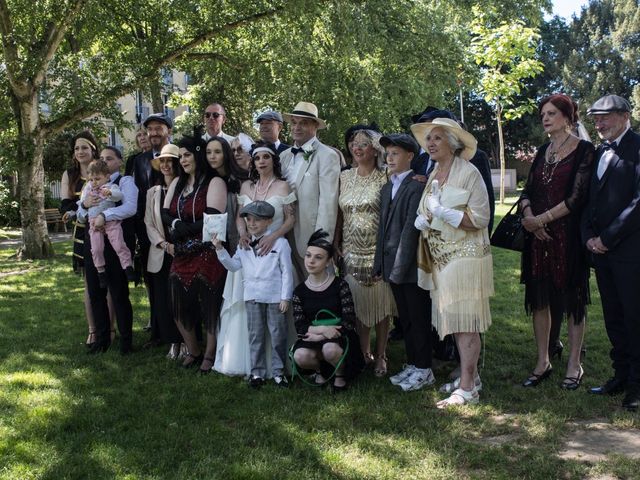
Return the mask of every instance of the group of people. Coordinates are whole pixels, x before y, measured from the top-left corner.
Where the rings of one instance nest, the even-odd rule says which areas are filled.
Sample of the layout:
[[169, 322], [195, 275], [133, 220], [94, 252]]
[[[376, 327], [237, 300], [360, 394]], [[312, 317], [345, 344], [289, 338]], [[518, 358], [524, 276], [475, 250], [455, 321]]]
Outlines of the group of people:
[[[277, 387], [289, 386], [289, 371], [316, 386], [330, 384], [335, 392], [344, 390], [364, 368], [370, 367], [376, 377], [387, 376], [387, 342], [392, 323], [405, 340], [406, 364], [388, 380], [408, 392], [434, 384], [433, 351], [438, 343], [453, 338], [460, 364], [452, 380], [439, 388], [446, 395], [436, 407], [478, 402], [482, 384], [478, 370], [482, 334], [492, 325], [489, 301], [494, 292], [490, 234], [493, 223], [494, 201], [488, 157], [452, 112], [430, 108], [415, 116], [410, 133], [381, 134], [375, 125], [354, 125], [344, 135], [348, 165], [341, 151], [320, 142], [317, 132], [327, 127], [314, 104], [300, 101], [290, 113], [267, 111], [258, 116], [259, 140], [242, 133], [232, 137], [222, 131], [227, 112], [217, 102], [206, 107], [201, 128], [171, 144], [172, 121], [163, 114], [150, 114], [136, 138], [142, 152], [129, 158], [122, 176], [122, 153], [112, 146], [99, 150], [94, 136], [84, 131], [74, 138], [73, 166], [63, 174], [63, 214], [75, 221], [73, 266], [84, 278], [89, 353], [107, 351], [118, 327], [122, 354], [132, 350], [132, 311], [127, 283], [143, 280], [150, 301], [150, 345], [169, 344], [168, 358], [180, 359], [182, 367], [248, 377], [249, 386], [259, 388], [270, 378]], [[604, 143], [597, 149], [573, 133], [578, 119], [577, 104], [563, 93], [543, 98], [539, 107], [541, 122], [551, 141], [539, 148], [518, 205], [528, 234], [521, 260], [526, 309], [532, 316], [539, 359], [523, 386], [533, 388], [552, 374], [551, 360], [563, 351], [558, 332], [564, 316], [569, 319], [569, 360], [562, 388], [575, 391], [582, 381], [581, 351], [589, 293], [589, 265], [594, 265], [612, 351], [615, 377], [591, 392], [610, 394], [626, 391], [623, 407], [637, 409], [640, 393], [640, 324], [637, 319], [638, 254], [631, 246], [640, 234], [640, 160], [638, 156], [640, 137], [629, 129], [630, 103], [612, 94], [601, 98], [588, 110]], [[289, 123], [292, 146], [279, 141], [284, 122]]]

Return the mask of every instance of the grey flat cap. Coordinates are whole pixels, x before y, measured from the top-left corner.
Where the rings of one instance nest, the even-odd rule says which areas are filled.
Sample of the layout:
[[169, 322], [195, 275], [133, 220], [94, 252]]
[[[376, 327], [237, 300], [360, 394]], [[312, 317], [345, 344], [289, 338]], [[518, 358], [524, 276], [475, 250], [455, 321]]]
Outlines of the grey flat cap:
[[631, 112], [631, 104], [625, 99], [616, 95], [606, 95], [597, 100], [587, 111], [587, 115], [592, 115], [605, 114], [613, 112]]
[[256, 118], [256, 123], [259, 123], [264, 120], [269, 120], [276, 121], [282, 123], [283, 123], [283, 118], [280, 112], [274, 111], [267, 111], [262, 113]]
[[418, 144], [415, 139], [411, 136], [407, 134], [401, 133], [394, 134], [389, 134], [381, 137], [379, 141], [380, 145], [384, 147], [392, 146], [396, 146], [400, 147], [409, 152], [416, 154], [419, 152], [420, 148]]
[[245, 217], [248, 215], [252, 215], [257, 217], [266, 218], [273, 218], [275, 214], [275, 210], [273, 206], [269, 203], [264, 201], [255, 201], [244, 206], [240, 211], [240, 217]]
[[144, 120], [143, 125], [146, 128], [150, 122], [155, 121], [165, 124], [170, 130], [172, 127], [172, 122], [170, 118], [164, 114], [160, 113], [154, 113], [152, 114], [151, 114]]

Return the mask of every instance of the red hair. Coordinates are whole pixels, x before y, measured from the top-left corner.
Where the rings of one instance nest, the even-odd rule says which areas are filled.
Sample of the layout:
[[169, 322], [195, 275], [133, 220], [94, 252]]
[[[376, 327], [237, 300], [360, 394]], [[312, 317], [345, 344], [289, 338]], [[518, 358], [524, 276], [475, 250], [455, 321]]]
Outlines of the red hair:
[[565, 94], [557, 93], [559, 94], [553, 94], [544, 98], [540, 101], [538, 109], [540, 114], [545, 104], [551, 102], [569, 121], [572, 127], [579, 121], [578, 105], [572, 98]]

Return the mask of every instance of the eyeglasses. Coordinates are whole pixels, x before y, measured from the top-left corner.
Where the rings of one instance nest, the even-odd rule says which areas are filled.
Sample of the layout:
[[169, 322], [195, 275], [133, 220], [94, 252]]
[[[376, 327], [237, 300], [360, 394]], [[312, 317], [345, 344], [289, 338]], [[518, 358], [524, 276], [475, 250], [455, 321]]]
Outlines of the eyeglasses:
[[215, 112], [205, 112], [204, 116], [208, 119], [208, 118], [213, 117], [214, 119], [218, 119], [220, 117], [225, 115], [223, 113]]

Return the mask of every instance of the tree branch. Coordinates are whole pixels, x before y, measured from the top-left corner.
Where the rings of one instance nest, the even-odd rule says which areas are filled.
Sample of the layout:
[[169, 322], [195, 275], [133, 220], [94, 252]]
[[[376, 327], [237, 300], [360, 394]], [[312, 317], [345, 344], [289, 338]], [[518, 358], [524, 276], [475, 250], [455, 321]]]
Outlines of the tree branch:
[[[114, 100], [131, 92], [140, 87], [155, 76], [159, 68], [173, 62], [187, 54], [191, 50], [214, 38], [224, 32], [233, 30], [258, 20], [272, 16], [282, 11], [285, 7], [278, 7], [256, 13], [219, 27], [203, 32], [186, 43], [179, 46], [162, 56], [152, 63], [146, 73], [117, 85], [106, 91], [102, 97], [105, 101]], [[92, 106], [83, 106], [69, 112], [65, 115], [49, 122], [43, 122], [39, 135], [44, 136], [57, 134], [70, 124], [99, 112], [99, 109]]]
[[17, 70], [20, 64], [17, 47], [12, 37], [13, 33], [13, 27], [10, 12], [6, 0], [0, 0], [0, 34], [2, 37], [2, 43], [6, 67], [7, 77], [13, 92], [16, 97], [23, 97], [28, 90], [28, 85], [24, 81], [17, 78]]
[[71, 24], [77, 16], [85, 3], [85, 0], [75, 0], [75, 4], [63, 16], [62, 20], [59, 25], [52, 23], [48, 30], [43, 36], [43, 43], [39, 54], [35, 56], [39, 59], [34, 70], [34, 76], [32, 86], [33, 89], [37, 89], [44, 81], [48, 67], [58, 48], [69, 28]]

